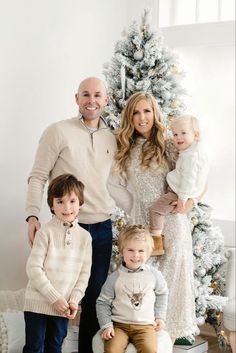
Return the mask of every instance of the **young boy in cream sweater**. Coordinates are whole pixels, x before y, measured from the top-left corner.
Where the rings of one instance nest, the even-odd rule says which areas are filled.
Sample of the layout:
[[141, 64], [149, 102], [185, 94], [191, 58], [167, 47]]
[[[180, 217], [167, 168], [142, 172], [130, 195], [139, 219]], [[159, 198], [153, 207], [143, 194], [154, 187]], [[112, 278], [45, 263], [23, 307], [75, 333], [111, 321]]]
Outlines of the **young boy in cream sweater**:
[[61, 349], [63, 341], [67, 334], [68, 319], [73, 319], [77, 312], [79, 303], [83, 297], [87, 286], [90, 274], [92, 254], [91, 241], [91, 237], [89, 233], [78, 225], [77, 217], [80, 209], [84, 201], [83, 195], [84, 185], [71, 174], [64, 174], [54, 179], [49, 185], [47, 201], [53, 215], [52, 219], [38, 230], [33, 245], [27, 264], [26, 269], [29, 281], [26, 289], [24, 311], [26, 339], [23, 353], [38, 352], [48, 352], [61, 353]]

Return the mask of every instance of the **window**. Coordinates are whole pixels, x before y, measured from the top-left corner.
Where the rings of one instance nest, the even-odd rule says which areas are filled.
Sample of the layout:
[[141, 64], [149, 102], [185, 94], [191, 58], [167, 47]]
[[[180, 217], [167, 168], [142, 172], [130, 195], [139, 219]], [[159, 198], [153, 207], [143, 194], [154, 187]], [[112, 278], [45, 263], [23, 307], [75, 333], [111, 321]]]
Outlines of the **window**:
[[231, 21], [235, 19], [234, 12], [235, 14], [235, 0], [158, 0], [158, 7], [159, 27], [165, 27], [190, 24], [203, 23], [226, 21]]

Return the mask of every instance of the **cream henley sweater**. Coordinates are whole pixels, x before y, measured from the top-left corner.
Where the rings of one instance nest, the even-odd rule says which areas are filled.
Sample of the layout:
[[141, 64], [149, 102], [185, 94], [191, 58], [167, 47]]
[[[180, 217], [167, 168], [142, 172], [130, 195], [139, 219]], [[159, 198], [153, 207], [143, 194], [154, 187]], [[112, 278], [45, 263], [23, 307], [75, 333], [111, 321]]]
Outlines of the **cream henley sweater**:
[[72, 224], [64, 223], [55, 216], [37, 232], [27, 264], [26, 269], [29, 280], [26, 290], [24, 311], [28, 311], [50, 315], [64, 316], [54, 310], [52, 304], [62, 296], [69, 302], [77, 305], [84, 295], [88, 282], [90, 274], [92, 254], [91, 237], [89, 233], [78, 225], [77, 218]]
[[50, 125], [44, 132], [40, 140], [33, 167], [28, 180], [28, 189], [26, 207], [27, 217], [33, 215], [39, 217], [43, 193], [46, 182], [64, 173], [71, 173], [85, 184], [84, 194], [85, 202], [79, 214], [78, 218], [79, 222], [90, 224], [104, 221], [109, 218], [115, 209], [115, 202], [110, 196], [107, 187], [107, 181], [116, 150], [116, 141], [114, 136], [101, 117], [98, 130], [91, 133], [83, 122], [81, 115], [78, 117], [64, 120]]

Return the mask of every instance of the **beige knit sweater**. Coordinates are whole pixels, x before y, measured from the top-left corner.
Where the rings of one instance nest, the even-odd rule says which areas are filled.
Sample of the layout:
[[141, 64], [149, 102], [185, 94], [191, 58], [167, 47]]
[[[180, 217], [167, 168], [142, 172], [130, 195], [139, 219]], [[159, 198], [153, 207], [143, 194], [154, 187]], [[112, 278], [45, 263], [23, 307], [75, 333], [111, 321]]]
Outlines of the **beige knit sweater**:
[[26, 269], [29, 280], [26, 290], [24, 310], [39, 313], [58, 316], [63, 316], [54, 310], [52, 304], [62, 296], [70, 303], [78, 304], [84, 295], [85, 290], [87, 286], [90, 274], [92, 254], [91, 241], [91, 237], [89, 233], [77, 224], [77, 218], [72, 225], [64, 223], [55, 216], [37, 232], [27, 264]]
[[33, 215], [38, 217], [40, 211], [43, 193], [46, 182], [64, 173], [71, 173], [85, 184], [84, 194], [85, 202], [79, 214], [79, 222], [90, 224], [104, 221], [109, 218], [115, 209], [115, 203], [108, 193], [107, 186], [107, 181], [116, 150], [116, 141], [114, 136], [106, 125], [104, 121], [100, 118], [99, 128], [91, 134], [84, 124], [80, 114], [79, 117], [64, 120], [53, 124], [46, 129], [40, 140], [33, 167], [28, 180], [29, 181], [26, 206], [27, 217]]

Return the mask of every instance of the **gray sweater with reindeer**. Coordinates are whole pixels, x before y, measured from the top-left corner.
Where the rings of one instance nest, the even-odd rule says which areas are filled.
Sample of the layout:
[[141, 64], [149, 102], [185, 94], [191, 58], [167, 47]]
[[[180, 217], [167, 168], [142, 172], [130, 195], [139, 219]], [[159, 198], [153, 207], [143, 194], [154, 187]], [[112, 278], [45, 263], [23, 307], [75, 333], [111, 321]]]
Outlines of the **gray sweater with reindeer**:
[[132, 271], [121, 265], [118, 270], [109, 275], [105, 283], [102, 288], [100, 295], [97, 300], [96, 307], [98, 320], [101, 330], [102, 330], [113, 325], [113, 322], [142, 325], [153, 324], [156, 319], [161, 319], [165, 321], [166, 315], [168, 296], [168, 291], [166, 282], [160, 271], [151, 266], [145, 264], [137, 271]]

